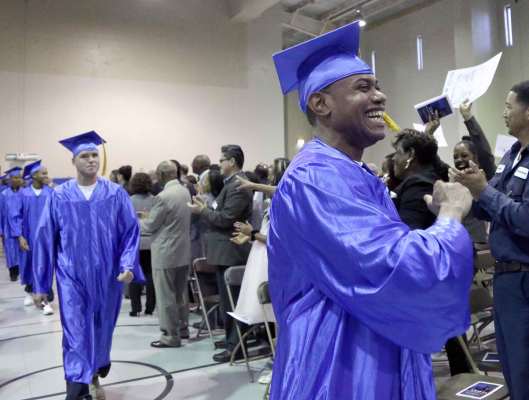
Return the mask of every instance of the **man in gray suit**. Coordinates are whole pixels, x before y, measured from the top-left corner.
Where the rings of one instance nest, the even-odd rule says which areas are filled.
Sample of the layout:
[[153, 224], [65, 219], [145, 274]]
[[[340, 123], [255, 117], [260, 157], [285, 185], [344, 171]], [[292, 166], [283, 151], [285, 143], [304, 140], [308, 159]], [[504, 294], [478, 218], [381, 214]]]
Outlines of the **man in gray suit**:
[[179, 182], [177, 168], [172, 161], [163, 161], [157, 168], [157, 174], [163, 189], [154, 199], [153, 206], [147, 217], [141, 220], [141, 233], [151, 233], [152, 237], [151, 250], [153, 278], [156, 293], [160, 327], [162, 333], [160, 339], [151, 343], [152, 348], [181, 347], [181, 339], [189, 338], [188, 323], [187, 295], [186, 291], [190, 256], [190, 220], [191, 214], [187, 204], [190, 200], [189, 191]]
[[[223, 313], [226, 336], [224, 343], [215, 343], [218, 348], [225, 346], [226, 350], [213, 356], [214, 360], [220, 362], [228, 362], [234, 348], [238, 342], [237, 334], [232, 318], [225, 313], [231, 309], [223, 276], [226, 269], [236, 265], [245, 265], [250, 251], [250, 244], [239, 246], [230, 241], [234, 228], [234, 222], [245, 222], [250, 218], [252, 210], [252, 192], [245, 190], [238, 190], [237, 176], [244, 176], [242, 169], [244, 162], [244, 154], [239, 145], [226, 145], [221, 148], [222, 156], [219, 163], [224, 180], [224, 187], [216, 199], [217, 207], [210, 210], [200, 199], [194, 198], [191, 208], [194, 214], [199, 214], [202, 220], [208, 224], [208, 230], [206, 234], [206, 251], [208, 264], [217, 266], [217, 281], [219, 288], [221, 313]], [[239, 288], [235, 288], [234, 293], [236, 303]]]

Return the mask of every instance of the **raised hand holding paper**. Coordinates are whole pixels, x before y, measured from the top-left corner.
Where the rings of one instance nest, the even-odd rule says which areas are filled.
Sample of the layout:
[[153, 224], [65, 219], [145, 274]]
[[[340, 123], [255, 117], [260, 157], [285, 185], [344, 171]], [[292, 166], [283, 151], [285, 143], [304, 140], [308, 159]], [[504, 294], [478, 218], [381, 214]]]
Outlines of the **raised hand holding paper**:
[[443, 90], [443, 94], [447, 95], [453, 107], [458, 108], [467, 99], [472, 103], [480, 97], [487, 91], [491, 84], [503, 53], [499, 53], [494, 57], [482, 64], [472, 67], [448, 71]]

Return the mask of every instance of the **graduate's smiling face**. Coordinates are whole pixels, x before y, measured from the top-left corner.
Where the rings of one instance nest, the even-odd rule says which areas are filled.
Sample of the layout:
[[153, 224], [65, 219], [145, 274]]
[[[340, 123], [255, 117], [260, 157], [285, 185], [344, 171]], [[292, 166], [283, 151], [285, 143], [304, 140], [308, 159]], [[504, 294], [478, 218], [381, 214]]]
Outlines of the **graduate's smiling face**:
[[74, 157], [73, 162], [79, 174], [87, 177], [91, 177], [96, 176], [99, 169], [100, 160], [98, 151], [89, 150], [81, 152], [76, 156]]
[[375, 143], [385, 137], [386, 125], [383, 118], [383, 114], [385, 110], [386, 96], [381, 90], [375, 76], [367, 74], [349, 76], [334, 83], [324, 89], [323, 94], [324, 107], [316, 113], [320, 115], [332, 129], [344, 135], [344, 139], [351, 145], [362, 149]]

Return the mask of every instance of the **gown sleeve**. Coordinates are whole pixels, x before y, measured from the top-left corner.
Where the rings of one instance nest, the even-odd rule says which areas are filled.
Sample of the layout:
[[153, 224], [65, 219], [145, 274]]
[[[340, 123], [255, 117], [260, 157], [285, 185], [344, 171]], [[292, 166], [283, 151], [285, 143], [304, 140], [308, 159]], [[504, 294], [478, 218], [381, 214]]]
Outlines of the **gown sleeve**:
[[59, 238], [59, 233], [57, 211], [57, 202], [55, 194], [53, 192], [47, 199], [37, 226], [34, 243], [32, 262], [35, 293], [46, 294], [50, 291], [53, 281], [53, 273], [56, 267], [57, 255], [57, 250]]
[[[273, 225], [280, 226], [280, 240], [288, 242], [289, 256], [304, 270], [301, 275], [326, 296], [375, 332], [400, 346], [422, 353], [432, 353], [440, 350], [447, 339], [464, 333], [469, 325], [469, 293], [472, 277], [472, 242], [467, 232], [459, 222], [449, 219], [438, 219], [428, 230], [410, 230], [386, 204], [390, 199], [376, 199], [360, 185], [351, 187], [336, 179], [338, 172], [327, 166], [321, 166], [318, 171], [307, 169], [302, 173], [293, 172], [281, 186], [272, 211]], [[380, 196], [387, 195], [382, 190]]]
[[22, 235], [23, 213], [23, 196], [19, 195], [13, 196], [9, 199], [7, 210], [8, 208], [7, 219], [7, 225], [9, 229], [9, 235], [12, 237], [17, 238]]
[[3, 223], [4, 225], [4, 195], [1, 191], [0, 193], [0, 236], [3, 236], [4, 234], [3, 229], [4, 231]]
[[144, 282], [145, 278], [139, 264], [139, 255], [140, 231], [138, 221], [130, 198], [124, 190], [120, 189], [118, 193], [119, 209], [118, 228], [119, 236], [118, 241], [119, 245], [120, 261], [120, 273], [128, 270], [134, 273], [134, 282]]

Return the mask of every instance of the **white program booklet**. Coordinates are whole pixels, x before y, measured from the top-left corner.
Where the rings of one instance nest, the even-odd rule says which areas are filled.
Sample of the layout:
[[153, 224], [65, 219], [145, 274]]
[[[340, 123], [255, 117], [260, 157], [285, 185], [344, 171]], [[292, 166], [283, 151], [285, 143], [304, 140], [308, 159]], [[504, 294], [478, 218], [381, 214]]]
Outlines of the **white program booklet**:
[[503, 385], [484, 381], [479, 381], [464, 389], [456, 394], [456, 396], [464, 398], [475, 399], [485, 399], [503, 387]]

